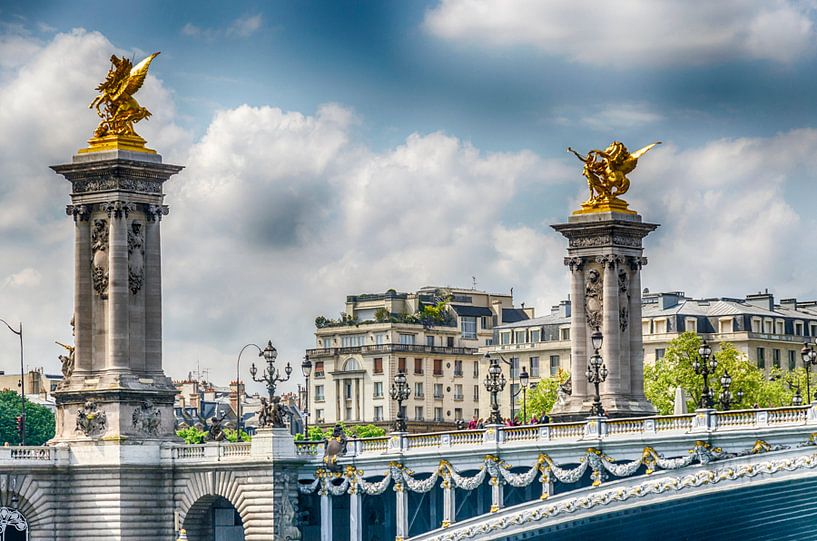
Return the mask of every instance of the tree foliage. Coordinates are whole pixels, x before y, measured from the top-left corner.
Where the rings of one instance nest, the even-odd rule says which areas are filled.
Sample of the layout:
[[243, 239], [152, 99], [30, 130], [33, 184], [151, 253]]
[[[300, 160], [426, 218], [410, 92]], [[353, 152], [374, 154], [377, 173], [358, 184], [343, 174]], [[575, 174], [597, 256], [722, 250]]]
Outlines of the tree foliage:
[[[681, 387], [686, 393], [688, 411], [694, 411], [698, 406], [703, 388], [703, 376], [694, 373], [693, 362], [699, 360], [698, 349], [701, 344], [701, 338], [694, 333], [686, 332], [674, 339], [667, 348], [664, 357], [656, 361], [654, 365], [645, 365], [645, 396], [657, 407], [659, 414], [673, 414], [676, 388]], [[771, 378], [767, 378], [762, 370], [753, 365], [744, 354], [740, 353], [731, 343], [721, 343], [720, 350], [712, 352], [718, 363], [714, 373], [708, 377], [709, 386], [715, 393], [715, 408], [721, 409], [718, 398], [723, 389], [720, 382], [721, 377], [727, 370], [732, 380], [730, 391], [734, 394], [741, 390], [744, 394], [742, 401], [732, 404], [731, 409], [746, 408], [756, 405], [760, 407], [777, 407], [791, 404], [794, 392], [785, 378], [780, 377], [780, 370], [772, 369]], [[792, 375], [792, 382], [800, 377], [796, 371]]]
[[[42, 445], [55, 436], [55, 418], [53, 412], [45, 406], [33, 403], [26, 399], [26, 445]], [[0, 391], [0, 437], [3, 443], [7, 442], [12, 445], [19, 444], [20, 439], [17, 427], [17, 418], [21, 413], [21, 401], [20, 396], [17, 392], [10, 390]]]
[[[361, 438], [380, 437], [385, 435], [386, 431], [381, 427], [371, 424], [347, 426], [340, 422], [341, 426], [348, 438]], [[308, 432], [310, 441], [318, 441], [327, 439], [333, 434], [334, 426], [323, 428], [316, 426], [310, 426]], [[300, 433], [295, 436], [296, 441], [301, 441], [305, 438]]]
[[544, 415], [550, 413], [557, 401], [559, 386], [567, 381], [570, 376], [569, 372], [559, 369], [556, 376], [549, 377], [540, 379], [537, 385], [529, 390], [526, 397], [526, 407], [528, 419], [523, 420], [526, 422], [533, 416], [540, 418]]
[[177, 436], [184, 440], [186, 444], [200, 444], [205, 442], [208, 432], [200, 429], [194, 426], [185, 427], [176, 431]]

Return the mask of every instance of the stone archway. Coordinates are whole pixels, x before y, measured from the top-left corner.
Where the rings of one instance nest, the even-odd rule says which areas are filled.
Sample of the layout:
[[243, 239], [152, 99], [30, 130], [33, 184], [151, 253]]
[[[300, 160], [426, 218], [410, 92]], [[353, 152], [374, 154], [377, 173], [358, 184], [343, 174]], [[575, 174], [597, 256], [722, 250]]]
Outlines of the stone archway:
[[187, 532], [187, 536], [190, 541], [245, 541], [243, 521], [235, 506], [222, 496], [214, 495], [208, 495], [198, 499], [189, 509], [185, 516], [182, 526]]

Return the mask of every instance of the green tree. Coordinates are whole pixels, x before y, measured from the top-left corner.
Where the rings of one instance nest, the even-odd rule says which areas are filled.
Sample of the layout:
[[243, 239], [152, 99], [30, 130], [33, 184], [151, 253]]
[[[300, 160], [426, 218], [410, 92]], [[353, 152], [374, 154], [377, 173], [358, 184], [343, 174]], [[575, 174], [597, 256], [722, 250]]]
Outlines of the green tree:
[[[386, 430], [373, 424], [347, 426], [340, 422], [341, 426], [348, 438], [364, 438], [385, 436]], [[333, 434], [334, 426], [323, 428], [316, 426], [310, 426], [308, 432], [310, 441], [318, 441], [327, 439]], [[303, 434], [297, 434], [295, 437], [296, 441], [301, 441], [304, 439]]]
[[176, 431], [177, 436], [183, 439], [187, 445], [204, 443], [208, 433], [209, 432], [196, 428], [195, 426], [185, 427]]
[[[695, 333], [686, 332], [674, 339], [666, 349], [665, 356], [654, 364], [645, 366], [645, 395], [658, 409], [659, 414], [669, 414], [673, 413], [676, 388], [680, 386], [685, 391], [688, 398], [687, 405], [688, 411], [692, 411], [698, 407], [703, 387], [703, 377], [694, 373], [693, 364], [695, 360], [701, 361], [698, 354], [702, 339]], [[720, 343], [720, 350], [713, 352], [718, 364], [714, 374], [709, 375], [708, 382], [715, 394], [715, 408], [720, 408], [717, 399], [723, 389], [719, 380], [727, 370], [732, 379], [731, 390], [733, 394], [743, 391], [743, 399], [738, 403], [734, 403], [732, 408], [750, 407], [755, 404], [761, 407], [775, 407], [791, 404], [793, 392], [780, 377], [768, 379], [762, 370], [750, 363], [745, 355], [741, 353], [730, 343]]]
[[533, 416], [540, 418], [545, 414], [549, 414], [557, 401], [559, 386], [569, 380], [570, 374], [566, 371], [559, 369], [556, 376], [544, 378], [540, 379], [537, 385], [532, 388], [527, 392], [526, 401], [526, 407], [528, 419], [524, 419], [526, 423]]
[[[55, 418], [51, 410], [41, 405], [33, 403], [26, 399], [26, 445], [41, 445], [55, 436]], [[20, 442], [16, 418], [21, 414], [21, 403], [20, 396], [17, 392], [10, 390], [0, 391], [0, 437], [3, 443], [7, 442], [12, 445], [19, 444]]]

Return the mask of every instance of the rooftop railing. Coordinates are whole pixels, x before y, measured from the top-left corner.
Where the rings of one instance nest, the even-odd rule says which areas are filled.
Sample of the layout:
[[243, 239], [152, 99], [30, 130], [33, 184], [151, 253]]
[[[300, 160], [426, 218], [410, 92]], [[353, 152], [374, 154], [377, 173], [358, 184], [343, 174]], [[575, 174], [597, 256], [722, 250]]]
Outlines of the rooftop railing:
[[461, 355], [472, 355], [478, 352], [477, 348], [437, 346], [432, 346], [416, 344], [377, 344], [373, 345], [307, 349], [306, 354], [311, 358], [358, 353], [364, 354], [369, 353], [409, 353], [442, 354]]

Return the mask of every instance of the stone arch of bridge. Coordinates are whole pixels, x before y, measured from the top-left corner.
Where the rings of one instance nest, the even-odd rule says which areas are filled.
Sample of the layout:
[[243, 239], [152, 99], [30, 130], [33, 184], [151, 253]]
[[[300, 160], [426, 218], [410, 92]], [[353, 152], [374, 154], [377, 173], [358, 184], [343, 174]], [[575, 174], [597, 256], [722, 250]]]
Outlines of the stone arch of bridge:
[[226, 539], [232, 541], [245, 541], [244, 522], [235, 505], [222, 496], [210, 494], [200, 498], [188, 509], [181, 526], [186, 530], [188, 539], [192, 541], [214, 541], [218, 539]]
[[54, 503], [50, 493], [52, 488], [46, 482], [46, 486], [42, 486], [40, 481], [36, 480], [32, 476], [23, 474], [18, 475], [8, 474], [0, 474], [0, 506], [18, 510], [25, 518], [31, 539], [35, 539], [49, 537], [54, 531], [54, 524], [56, 520]]
[[240, 517], [245, 531], [248, 523], [247, 509], [245, 503], [244, 492], [241, 481], [234, 471], [199, 471], [184, 476], [182, 485], [178, 487], [176, 509], [180, 526], [188, 530], [188, 538], [193, 541], [210, 539], [206, 536], [202, 537], [198, 533], [202, 525], [206, 528], [207, 520], [207, 513], [213, 509], [214, 505], [226, 502], [235, 509]]

